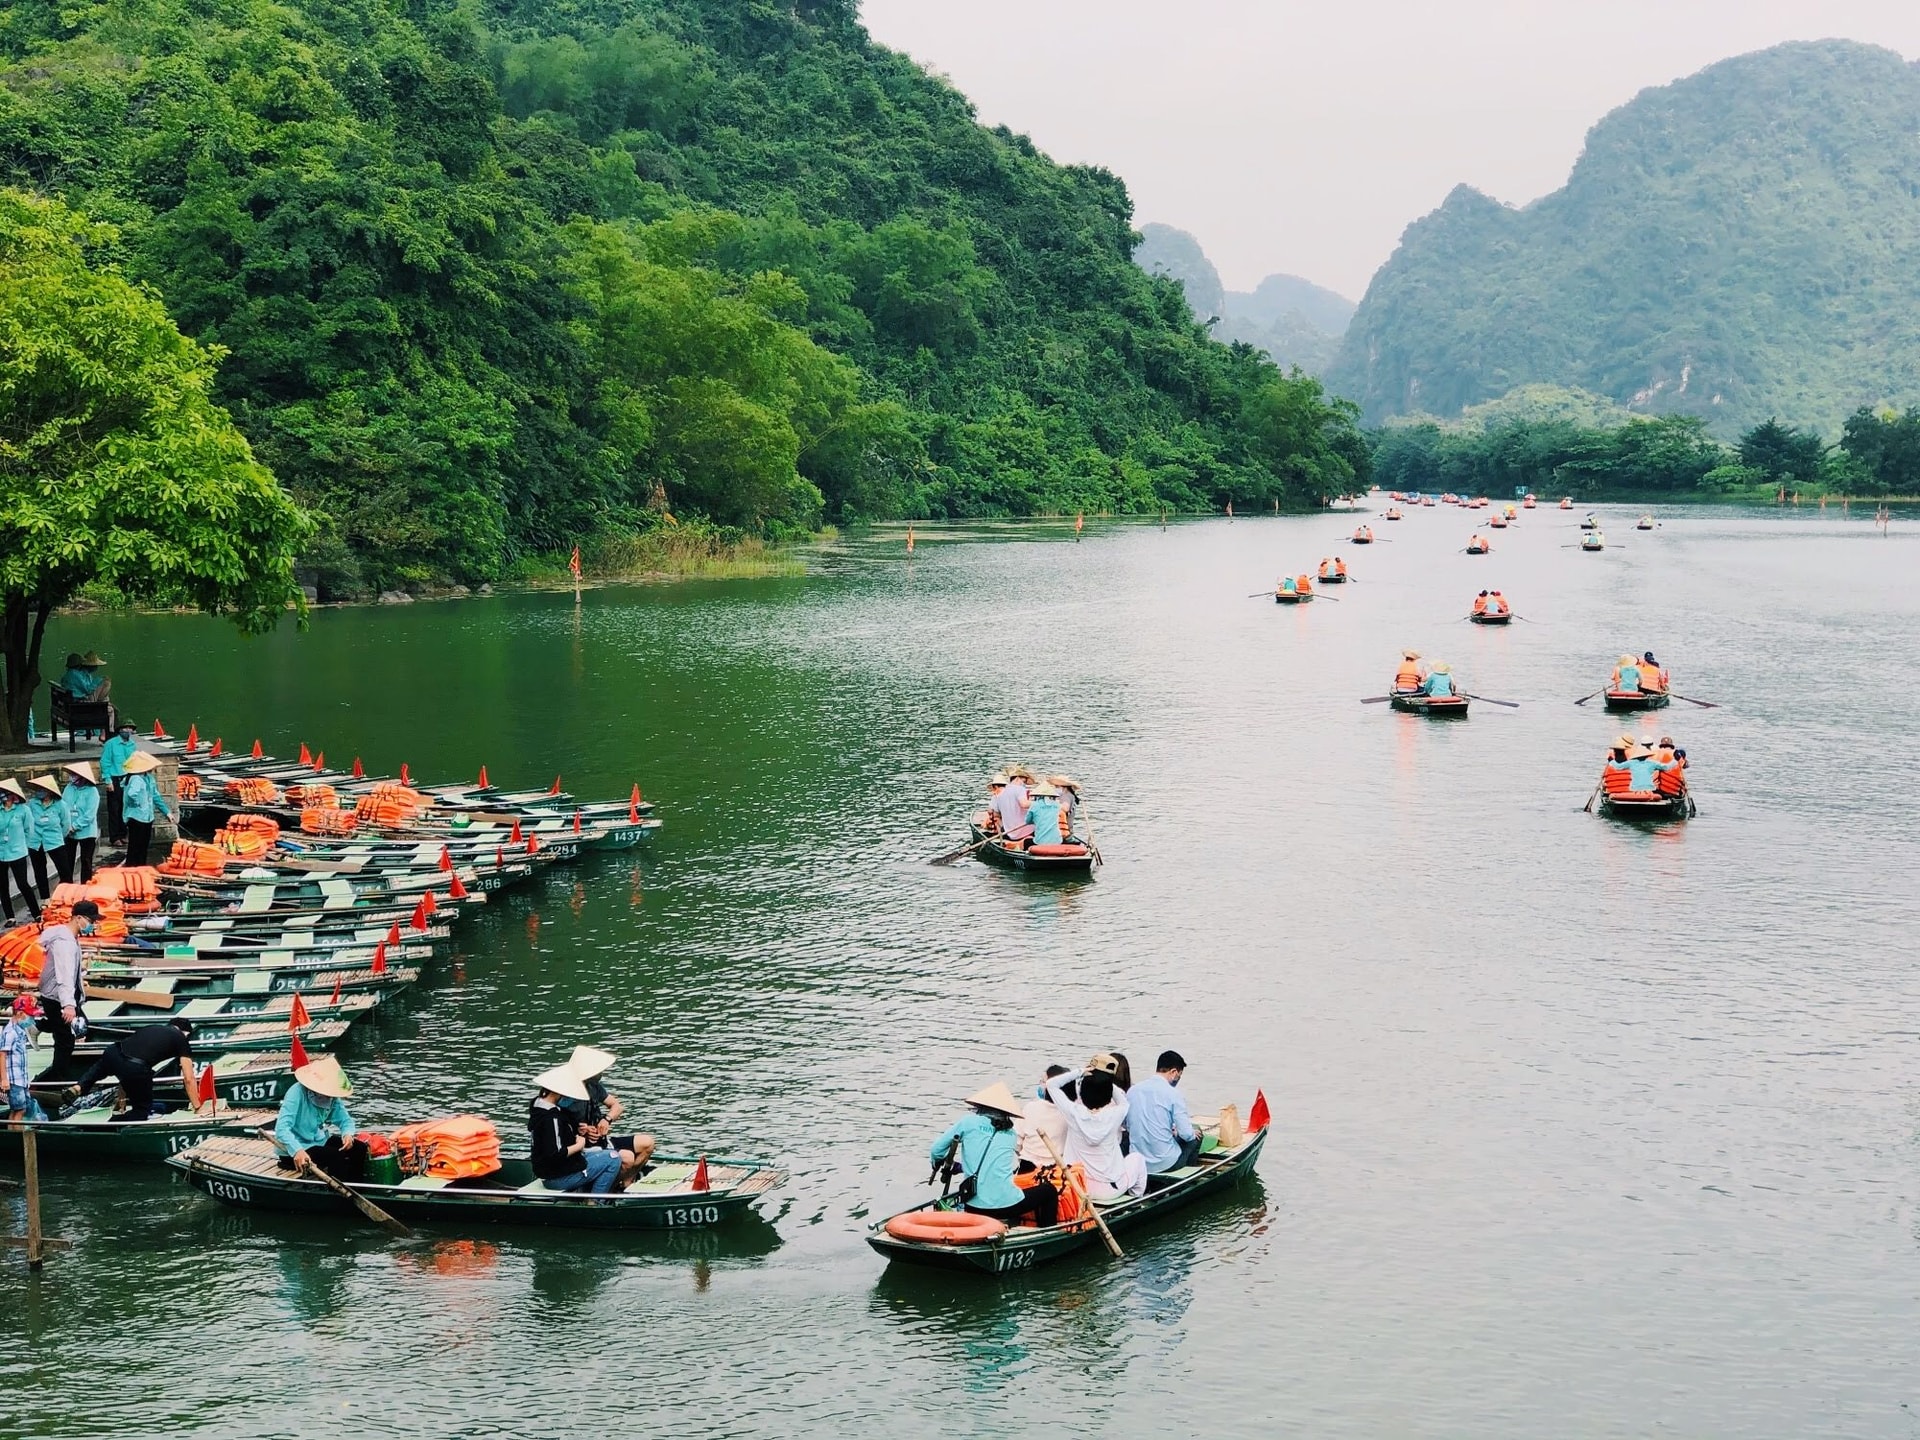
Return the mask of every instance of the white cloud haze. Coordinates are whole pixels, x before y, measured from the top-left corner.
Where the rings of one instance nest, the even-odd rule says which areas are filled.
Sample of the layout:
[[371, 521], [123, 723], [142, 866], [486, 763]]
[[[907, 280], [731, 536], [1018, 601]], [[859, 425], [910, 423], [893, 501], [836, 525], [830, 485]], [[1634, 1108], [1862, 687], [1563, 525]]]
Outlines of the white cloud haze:
[[1128, 181], [1139, 222], [1161, 221], [1195, 233], [1231, 288], [1248, 288], [1272, 271], [1296, 272], [1357, 299], [1408, 223], [1436, 206], [1462, 181], [1509, 203], [1524, 203], [1562, 185], [1592, 123], [1645, 87], [1667, 83], [1722, 58], [1789, 40], [1845, 37], [1920, 55], [1920, 4], [1912, 0], [1356, 0], [1310, 5], [1293, 0], [960, 0], [863, 0], [863, 18], [874, 38], [943, 72], [976, 103], [981, 120], [1026, 133], [1057, 161], [1102, 164]]

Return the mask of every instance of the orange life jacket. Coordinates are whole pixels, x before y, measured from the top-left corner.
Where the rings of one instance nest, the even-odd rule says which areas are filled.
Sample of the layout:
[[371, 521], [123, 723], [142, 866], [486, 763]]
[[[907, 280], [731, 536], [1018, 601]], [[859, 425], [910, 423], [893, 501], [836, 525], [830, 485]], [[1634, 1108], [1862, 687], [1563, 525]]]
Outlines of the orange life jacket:
[[1394, 685], [1397, 690], [1410, 690], [1418, 687], [1424, 677], [1417, 662], [1404, 661], [1395, 674]]
[[1473, 612], [1477, 614], [1484, 614], [1488, 608], [1488, 601], [1487, 597], [1482, 596], [1476, 598], [1473, 604]]
[[1344, 576], [1347, 574], [1347, 567], [1345, 562], [1342, 560], [1336, 563], [1335, 569], [1337, 574]]

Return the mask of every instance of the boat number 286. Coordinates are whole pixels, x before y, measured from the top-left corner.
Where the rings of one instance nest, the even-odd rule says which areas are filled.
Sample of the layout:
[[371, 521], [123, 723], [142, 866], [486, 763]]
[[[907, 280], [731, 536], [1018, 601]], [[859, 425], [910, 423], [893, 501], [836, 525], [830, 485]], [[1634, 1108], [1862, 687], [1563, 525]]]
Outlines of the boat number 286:
[[680, 1208], [668, 1209], [663, 1212], [666, 1225], [671, 1226], [700, 1225], [717, 1223], [720, 1217], [719, 1209], [714, 1206], [695, 1206]]

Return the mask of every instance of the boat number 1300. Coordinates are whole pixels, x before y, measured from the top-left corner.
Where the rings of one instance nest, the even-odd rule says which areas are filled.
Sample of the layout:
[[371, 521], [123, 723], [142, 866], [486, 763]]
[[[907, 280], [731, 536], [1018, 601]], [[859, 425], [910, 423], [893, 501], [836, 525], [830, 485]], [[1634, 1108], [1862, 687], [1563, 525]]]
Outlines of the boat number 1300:
[[663, 1212], [665, 1221], [668, 1226], [704, 1225], [718, 1223], [720, 1212], [716, 1206], [694, 1206], [681, 1208], [668, 1209]]

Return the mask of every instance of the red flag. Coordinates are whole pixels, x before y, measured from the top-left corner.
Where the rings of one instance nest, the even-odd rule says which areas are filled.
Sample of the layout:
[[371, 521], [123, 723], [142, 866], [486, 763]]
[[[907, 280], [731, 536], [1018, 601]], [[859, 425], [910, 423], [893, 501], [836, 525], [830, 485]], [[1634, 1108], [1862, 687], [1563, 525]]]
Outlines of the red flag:
[[313, 767], [316, 772], [324, 770], [325, 766], [325, 761], [324, 750], [316, 754], [313, 763]]
[[582, 813], [580, 809], [576, 808], [573, 816], [572, 825], [573, 832], [577, 835], [582, 834]]
[[450, 876], [449, 895], [451, 900], [463, 900], [468, 897], [469, 893], [457, 871]]
[[703, 1154], [698, 1161], [695, 1172], [690, 1183], [690, 1189], [695, 1192], [706, 1192], [710, 1190], [707, 1158]]
[[169, 738], [163, 727], [160, 719], [157, 716], [153, 725], [153, 738], [158, 739], [162, 739]]
[[401, 933], [399, 923], [395, 922], [391, 927], [389, 933], [382, 944], [396, 946], [401, 945]]
[[400, 768], [400, 774], [399, 778], [402, 785], [411, 785], [408, 763], [403, 762]]
[[448, 847], [444, 843], [437, 862], [437, 868], [443, 872], [451, 872], [454, 868]]
[[526, 850], [529, 855], [537, 854], [539, 850], [539, 843], [537, 835], [528, 835], [526, 842]]
[[579, 582], [582, 572], [581, 561], [579, 548], [576, 544], [572, 549], [568, 567], [574, 580]]
[[428, 929], [427, 916], [424, 898], [415, 907], [409, 922], [412, 929], [416, 931], [424, 931]]
[[304, 766], [311, 766], [313, 762], [312, 753], [304, 742], [299, 747], [298, 763]]
[[197, 1096], [197, 1104], [217, 1103], [215, 1084], [214, 1065], [210, 1062], [200, 1072]]
[[293, 996], [288, 1019], [288, 1028], [296, 1032], [312, 1023], [311, 1017], [302, 997], [296, 992]]
[[186, 752], [190, 754], [197, 750], [199, 742], [197, 723], [191, 724], [185, 743]]
[[548, 793], [551, 796], [558, 796], [561, 792], [561, 776], [557, 775]]
[[504, 869], [505, 863], [504, 848], [496, 846], [496, 869]]
[[1247, 1128], [1254, 1133], [1267, 1129], [1271, 1122], [1269, 1106], [1262, 1090], [1257, 1090], [1255, 1099], [1250, 1110]]
[[251, 757], [255, 759], [263, 758], [263, 752], [260, 740], [256, 738], [252, 746], [251, 753]]
[[422, 902], [425, 915], [431, 916], [437, 912], [438, 906], [437, 898], [433, 890], [428, 890], [425, 894]]
[[510, 843], [517, 845], [523, 841], [522, 827], [517, 816], [513, 822], [509, 837]]
[[638, 788], [636, 785], [629, 807], [629, 824], [637, 824], [639, 820], [639, 807]]
[[296, 1071], [306, 1066], [309, 1062], [309, 1058], [300, 1039], [296, 1033], [291, 1042], [291, 1068]]
[[342, 980], [341, 976], [336, 976], [328, 1004], [336, 1007], [341, 1003], [342, 987]]
[[364, 770], [360, 757], [356, 756], [353, 762], [351, 772], [353, 778], [358, 779], [364, 778]]
[[219, 757], [224, 754], [223, 747], [223, 740], [217, 736], [209, 753], [211, 757]]
[[479, 788], [490, 788], [487, 769], [484, 764], [480, 767], [477, 784]]
[[375, 948], [370, 967], [371, 974], [384, 974], [387, 970], [387, 943], [382, 940]]

